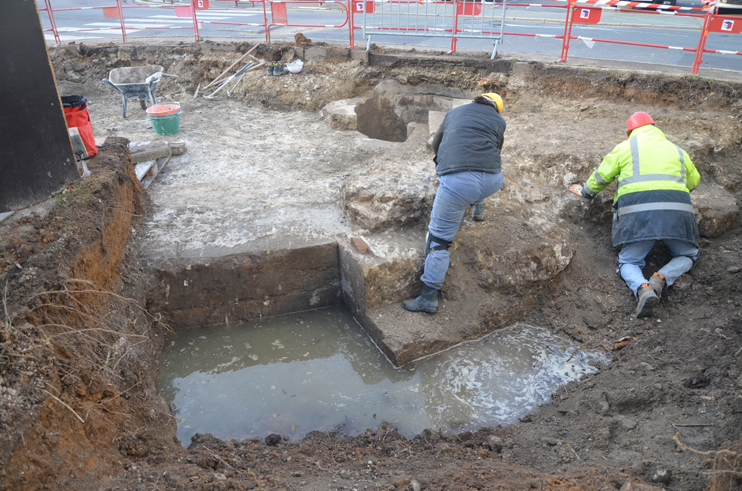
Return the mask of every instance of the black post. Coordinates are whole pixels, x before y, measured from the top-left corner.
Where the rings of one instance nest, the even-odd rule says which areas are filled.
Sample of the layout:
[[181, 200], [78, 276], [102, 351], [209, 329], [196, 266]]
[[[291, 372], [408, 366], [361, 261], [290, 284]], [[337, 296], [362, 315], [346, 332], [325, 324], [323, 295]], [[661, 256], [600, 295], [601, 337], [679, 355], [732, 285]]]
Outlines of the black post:
[[0, 212], [22, 209], [48, 198], [52, 193], [61, 189], [80, 178], [68, 133], [65, 118], [35, 1], [19, 0], [1, 0], [0, 5], [0, 64]]

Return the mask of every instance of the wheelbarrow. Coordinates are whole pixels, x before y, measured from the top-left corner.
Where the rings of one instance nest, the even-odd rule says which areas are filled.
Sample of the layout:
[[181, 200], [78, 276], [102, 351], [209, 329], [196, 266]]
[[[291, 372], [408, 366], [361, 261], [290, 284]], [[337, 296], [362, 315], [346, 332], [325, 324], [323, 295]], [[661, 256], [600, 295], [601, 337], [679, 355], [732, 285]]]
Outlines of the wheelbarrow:
[[163, 73], [163, 67], [159, 65], [149, 65], [145, 66], [116, 68], [109, 72], [109, 77], [102, 80], [101, 84], [106, 83], [110, 84], [114, 89], [122, 95], [122, 107], [123, 117], [126, 118], [127, 106], [127, 99], [135, 97], [139, 100], [142, 109], [146, 109], [148, 100], [151, 106], [157, 104], [155, 93], [158, 84], [162, 76], [168, 76], [177, 77], [177, 75], [171, 75]]

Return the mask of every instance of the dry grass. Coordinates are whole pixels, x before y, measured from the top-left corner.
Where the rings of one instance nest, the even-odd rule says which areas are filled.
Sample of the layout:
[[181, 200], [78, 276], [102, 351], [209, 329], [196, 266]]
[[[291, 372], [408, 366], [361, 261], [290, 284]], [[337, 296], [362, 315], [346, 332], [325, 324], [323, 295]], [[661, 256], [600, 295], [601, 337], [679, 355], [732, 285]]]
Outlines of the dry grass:
[[143, 344], [149, 341], [148, 333], [156, 323], [168, 328], [159, 317], [153, 316], [133, 300], [109, 291], [96, 288], [90, 281], [73, 279], [68, 281], [58, 290], [43, 292], [33, 296], [29, 300], [33, 317], [38, 319], [37, 326], [42, 332], [47, 343], [57, 351], [74, 357], [83, 364], [111, 379], [124, 379], [117, 371], [121, 364]]

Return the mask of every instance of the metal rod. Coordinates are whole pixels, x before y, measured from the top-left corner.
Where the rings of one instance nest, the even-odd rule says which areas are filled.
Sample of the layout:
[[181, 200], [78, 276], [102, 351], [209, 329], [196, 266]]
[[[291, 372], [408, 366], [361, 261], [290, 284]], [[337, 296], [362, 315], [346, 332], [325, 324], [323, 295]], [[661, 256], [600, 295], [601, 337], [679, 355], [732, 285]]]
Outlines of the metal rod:
[[116, 0], [116, 4], [118, 11], [120, 21], [123, 43], [125, 44], [127, 43], [127, 39], [125, 23], [123, 12], [123, 9], [121, 4], [121, 0]]

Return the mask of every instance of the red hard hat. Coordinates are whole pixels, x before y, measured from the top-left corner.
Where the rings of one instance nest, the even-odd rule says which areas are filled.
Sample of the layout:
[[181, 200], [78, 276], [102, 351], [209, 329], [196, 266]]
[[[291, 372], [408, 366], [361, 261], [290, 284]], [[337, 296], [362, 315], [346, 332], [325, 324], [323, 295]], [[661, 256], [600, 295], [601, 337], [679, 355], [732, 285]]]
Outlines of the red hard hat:
[[645, 112], [636, 112], [627, 120], [627, 137], [630, 136], [631, 131], [635, 129], [649, 124], [654, 125], [655, 123], [649, 114]]

